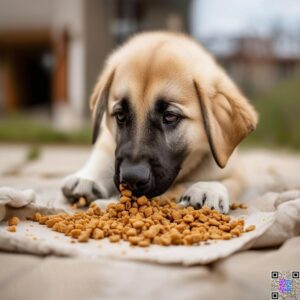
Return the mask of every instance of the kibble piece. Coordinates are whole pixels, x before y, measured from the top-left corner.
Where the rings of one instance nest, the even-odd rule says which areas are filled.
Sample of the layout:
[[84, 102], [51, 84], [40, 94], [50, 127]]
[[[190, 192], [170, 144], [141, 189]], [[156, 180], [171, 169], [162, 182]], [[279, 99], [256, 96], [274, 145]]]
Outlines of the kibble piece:
[[240, 208], [240, 204], [236, 202], [235, 202], [230, 205], [230, 209], [234, 210]]
[[20, 221], [21, 220], [17, 217], [15, 216], [11, 218], [8, 220], [8, 225], [11, 226], [18, 225]]
[[78, 241], [81, 242], [87, 242], [89, 239], [89, 235], [87, 231], [84, 231], [83, 233], [82, 231], [78, 238]]
[[142, 228], [144, 226], [144, 222], [139, 220], [137, 221], [136, 221], [133, 223], [133, 227], [137, 229], [140, 228]]
[[215, 233], [211, 233], [210, 236], [210, 238], [215, 240], [216, 239], [221, 239], [222, 238], [219, 234]]
[[188, 223], [190, 223], [194, 221], [194, 219], [193, 215], [185, 215], [183, 218], [184, 221]]
[[7, 229], [7, 231], [12, 232], [16, 232], [16, 226], [14, 225], [10, 226], [8, 226]]
[[129, 190], [125, 190], [127, 189], [124, 190], [121, 192], [122, 196], [131, 197], [132, 196], [132, 192]]
[[73, 229], [70, 233], [73, 239], [74, 238], [78, 238], [82, 231], [79, 229]]
[[131, 201], [131, 198], [130, 198], [126, 196], [121, 196], [120, 200], [118, 201], [121, 203], [127, 203]]
[[142, 247], [148, 247], [150, 244], [150, 240], [149, 239], [145, 239], [143, 240], [138, 242], [138, 245]]
[[232, 235], [229, 233], [225, 233], [224, 235], [223, 233], [223, 238], [224, 240], [228, 240], [232, 238]]
[[122, 192], [127, 189], [126, 188], [123, 184], [120, 184], [119, 187], [120, 192]]
[[148, 200], [146, 196], [141, 196], [143, 197], [139, 197], [137, 200], [137, 203], [142, 206], [142, 205], [146, 205], [148, 202]]
[[231, 218], [229, 217], [231, 216], [226, 215], [222, 215], [222, 220], [226, 222], [229, 222]]
[[101, 229], [97, 228], [96, 227], [93, 231], [92, 237], [97, 240], [99, 239], [103, 239], [104, 237], [104, 233]]
[[200, 221], [204, 223], [208, 221], [208, 217], [205, 215], [201, 213], [200, 213], [198, 217]]
[[151, 207], [147, 207], [144, 212], [145, 217], [150, 217], [153, 213], [153, 208]]
[[120, 240], [120, 235], [113, 235], [109, 237], [110, 242], [114, 242], [113, 243], [121, 241]]
[[219, 223], [216, 219], [210, 218], [209, 221], [210, 224], [215, 226], [219, 226], [220, 225], [220, 221]]
[[135, 228], [131, 228], [126, 232], [127, 236], [136, 236], [137, 234], [137, 230]]
[[171, 237], [172, 236], [168, 235], [164, 234], [166, 235], [161, 236], [161, 239], [160, 240], [163, 245], [168, 246], [171, 244], [172, 240], [171, 241]]
[[229, 232], [233, 235], [240, 236], [241, 234], [240, 230], [236, 228], [233, 229]]
[[91, 216], [94, 215], [94, 211], [93, 208], [90, 207], [86, 212], [86, 214]]
[[87, 202], [85, 198], [84, 197], [80, 197], [78, 203], [77, 202], [78, 206], [84, 207], [83, 206], [87, 205]]
[[39, 218], [40, 219], [42, 215], [41, 214], [37, 212], [37, 213], [34, 214], [33, 219], [35, 221], [39, 222]]
[[125, 211], [125, 205], [121, 203], [118, 203], [116, 206], [116, 210], [119, 212], [123, 211], [124, 209]]
[[52, 218], [51, 218], [46, 221], [46, 225], [49, 227], [53, 227], [54, 224], [63, 220], [59, 217], [54, 217]]
[[220, 230], [227, 232], [229, 232], [231, 230], [230, 226], [226, 225], [219, 225]]
[[44, 225], [47, 221], [48, 219], [48, 217], [46, 216], [42, 216], [41, 218], [40, 216], [39, 223], [40, 224]]
[[130, 236], [129, 238], [128, 236], [128, 241], [133, 245], [137, 245], [139, 242], [143, 240], [143, 238], [139, 236]]
[[256, 226], [255, 228], [255, 225], [251, 225], [249, 226], [244, 230], [247, 232], [249, 232], [255, 230]]

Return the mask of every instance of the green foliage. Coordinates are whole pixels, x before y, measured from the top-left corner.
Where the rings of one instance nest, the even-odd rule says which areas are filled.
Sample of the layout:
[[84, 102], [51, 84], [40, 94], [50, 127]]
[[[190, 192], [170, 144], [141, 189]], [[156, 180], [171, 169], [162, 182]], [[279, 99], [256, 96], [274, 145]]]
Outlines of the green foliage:
[[273, 89], [268, 93], [257, 98], [254, 102], [255, 107], [259, 113], [259, 123], [256, 131], [249, 136], [245, 145], [254, 144], [258, 144], [264, 146], [271, 146], [290, 147], [296, 149], [300, 149], [300, 76], [299, 76], [292, 79], [281, 82]]
[[39, 122], [28, 118], [28, 117], [17, 115], [8, 116], [0, 120], [0, 142], [15, 142], [38, 143], [45, 143], [49, 144], [53, 143], [58, 144], [58, 143], [65, 144], [91, 144], [91, 129], [87, 126], [81, 130], [70, 132], [61, 131], [54, 128], [48, 124]]
[[29, 149], [26, 155], [26, 160], [29, 161], [33, 161], [39, 159], [41, 155], [41, 151], [40, 147], [36, 145], [32, 145]]

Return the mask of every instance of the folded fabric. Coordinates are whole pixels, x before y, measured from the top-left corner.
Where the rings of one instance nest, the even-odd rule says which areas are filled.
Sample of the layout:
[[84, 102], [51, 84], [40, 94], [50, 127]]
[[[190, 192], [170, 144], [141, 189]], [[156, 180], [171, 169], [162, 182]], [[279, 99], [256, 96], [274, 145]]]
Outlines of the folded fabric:
[[[106, 239], [99, 241], [92, 240], [87, 243], [70, 243], [70, 238], [55, 232], [40, 224], [25, 220], [25, 216], [31, 216], [38, 211], [47, 214], [68, 211], [68, 206], [47, 207], [34, 202], [35, 196], [33, 191], [19, 191], [7, 188], [0, 188], [0, 210], [2, 214], [0, 226], [0, 249], [44, 255], [51, 254], [68, 256], [95, 257], [111, 257], [121, 259], [130, 259], [164, 263], [181, 263], [186, 265], [197, 264], [206, 264], [228, 256], [238, 251], [253, 248], [276, 246], [288, 239], [300, 234], [300, 191], [289, 191], [282, 193], [267, 193], [246, 203], [250, 207], [246, 210], [238, 210], [232, 212], [233, 217], [244, 217], [246, 226], [252, 224], [256, 225], [256, 230], [243, 234], [241, 237], [226, 241], [220, 240], [197, 246], [173, 246], [165, 247], [153, 245], [146, 249], [129, 246], [125, 241], [114, 245]], [[14, 215], [19, 216], [23, 221], [17, 227], [17, 232], [11, 233], [6, 230], [7, 225], [5, 220]], [[102, 206], [110, 201], [98, 200], [96, 203]]]

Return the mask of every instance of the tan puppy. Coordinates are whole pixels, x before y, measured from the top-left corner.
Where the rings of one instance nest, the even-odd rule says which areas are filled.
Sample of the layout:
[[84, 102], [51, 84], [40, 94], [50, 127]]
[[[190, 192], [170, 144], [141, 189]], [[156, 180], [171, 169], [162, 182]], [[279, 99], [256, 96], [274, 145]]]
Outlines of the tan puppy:
[[120, 183], [126, 183], [137, 197], [144, 194], [150, 197], [164, 195], [175, 198], [184, 205], [192, 205], [198, 209], [205, 204], [226, 213], [229, 209], [230, 198], [237, 197], [243, 188], [243, 182], [238, 170], [239, 164], [233, 151], [243, 138], [256, 128], [257, 116], [253, 108], [226, 74], [208, 53], [192, 39], [184, 35], [160, 32], [138, 34], [110, 56], [93, 92], [90, 103], [93, 111], [94, 125], [93, 139], [95, 144], [91, 156], [83, 168], [76, 173], [66, 178], [63, 188], [63, 193], [69, 201], [75, 201], [82, 195], [90, 201], [99, 198], [115, 197], [118, 193], [117, 188]]

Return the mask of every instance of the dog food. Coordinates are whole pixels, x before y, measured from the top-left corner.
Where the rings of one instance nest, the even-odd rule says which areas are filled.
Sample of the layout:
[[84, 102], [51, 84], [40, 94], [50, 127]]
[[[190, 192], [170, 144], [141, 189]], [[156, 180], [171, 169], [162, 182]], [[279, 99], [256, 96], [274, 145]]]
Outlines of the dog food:
[[10, 218], [7, 223], [8, 223], [7, 231], [12, 232], [16, 232], [17, 227], [15, 227], [19, 224], [20, 220], [18, 217], [14, 216], [15, 217]]
[[15, 226], [19, 224], [20, 220], [18, 217], [15, 216], [11, 218], [8, 220], [8, 225], [11, 226]]
[[230, 207], [231, 210], [235, 210], [239, 208], [242, 209], [246, 209], [248, 208], [247, 205], [246, 205], [243, 203], [235, 202], [231, 204]]
[[[177, 207], [176, 203], [167, 200], [162, 203], [159, 199], [154, 199], [150, 200], [144, 196], [138, 198], [132, 195], [131, 191], [120, 185], [121, 197], [118, 203], [109, 204], [106, 210], [102, 211], [96, 204], [92, 203], [86, 211], [78, 211], [73, 214], [62, 213], [48, 216], [36, 213], [32, 219], [48, 227], [57, 232], [59, 232], [78, 240], [78, 242], [88, 242], [89, 239], [99, 240], [107, 237], [111, 243], [116, 243], [121, 240], [128, 241], [131, 245], [143, 247], [147, 247], [152, 244], [165, 246], [174, 245], [193, 245], [209, 240], [228, 240], [241, 235], [245, 232], [254, 230], [256, 226], [252, 225], [244, 229], [244, 219], [232, 220], [230, 216], [222, 214], [205, 206], [197, 211], [192, 207], [183, 208]], [[84, 201], [81, 200], [80, 206], [85, 205]]]
[[12, 232], [16, 232], [16, 226], [14, 225], [10, 226], [8, 226], [7, 229], [7, 231]]

